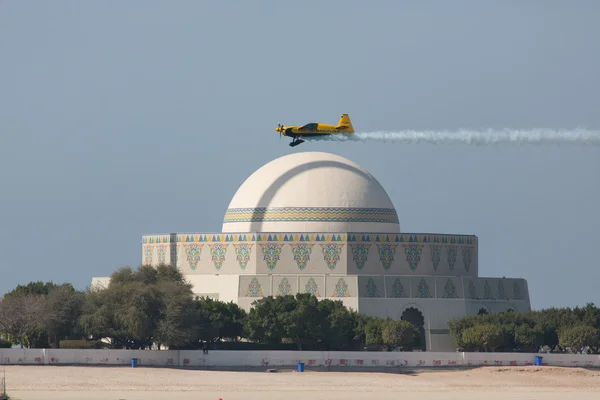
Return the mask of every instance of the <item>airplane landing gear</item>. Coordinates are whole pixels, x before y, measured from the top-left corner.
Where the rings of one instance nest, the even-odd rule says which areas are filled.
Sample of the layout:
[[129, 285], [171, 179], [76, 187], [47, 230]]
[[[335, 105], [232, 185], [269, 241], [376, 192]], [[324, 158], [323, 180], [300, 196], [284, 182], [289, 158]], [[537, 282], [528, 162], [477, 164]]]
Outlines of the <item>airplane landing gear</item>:
[[294, 139], [290, 144], [289, 143], [290, 147], [294, 147], [302, 143], [304, 143], [304, 140], [296, 138], [294, 138]]

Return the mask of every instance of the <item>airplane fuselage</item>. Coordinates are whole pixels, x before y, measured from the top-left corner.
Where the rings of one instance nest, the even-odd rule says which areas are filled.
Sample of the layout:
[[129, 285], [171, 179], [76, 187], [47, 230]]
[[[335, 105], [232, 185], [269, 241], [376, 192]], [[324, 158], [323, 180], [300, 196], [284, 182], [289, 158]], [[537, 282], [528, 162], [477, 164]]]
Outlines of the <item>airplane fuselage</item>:
[[354, 134], [354, 129], [347, 114], [343, 114], [338, 125], [325, 124], [321, 123], [309, 123], [302, 126], [286, 126], [280, 125], [274, 130], [280, 132], [281, 135], [290, 137], [294, 139], [289, 145], [293, 147], [303, 142], [302, 138], [314, 137], [318, 136], [340, 134]]
[[317, 123], [315, 127], [305, 128], [298, 126], [286, 126], [282, 127], [281, 131], [284, 136], [295, 137], [307, 137], [314, 136], [331, 134], [354, 133], [345, 127], [339, 127], [332, 125], [327, 124], [323, 124]]

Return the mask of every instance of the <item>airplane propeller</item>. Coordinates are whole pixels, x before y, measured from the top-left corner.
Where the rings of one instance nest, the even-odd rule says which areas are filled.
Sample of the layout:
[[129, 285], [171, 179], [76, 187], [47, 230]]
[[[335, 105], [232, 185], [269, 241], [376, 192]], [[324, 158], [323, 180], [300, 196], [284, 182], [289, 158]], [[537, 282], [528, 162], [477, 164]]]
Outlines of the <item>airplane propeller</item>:
[[280, 140], [282, 136], [282, 129], [280, 128], [283, 128], [283, 125], [278, 122], [277, 125], [279, 129], [280, 127], [279, 131], [280, 135]]

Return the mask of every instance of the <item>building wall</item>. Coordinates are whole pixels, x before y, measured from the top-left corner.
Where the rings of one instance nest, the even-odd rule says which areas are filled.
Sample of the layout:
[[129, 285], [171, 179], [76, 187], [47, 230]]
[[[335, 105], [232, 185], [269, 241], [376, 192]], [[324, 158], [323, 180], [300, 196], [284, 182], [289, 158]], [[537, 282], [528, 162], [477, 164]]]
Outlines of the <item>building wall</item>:
[[348, 274], [391, 274], [414, 275], [449, 275], [478, 277], [478, 241], [476, 236], [416, 234], [360, 234], [348, 233]]
[[300, 362], [305, 363], [306, 368], [317, 367], [334, 367], [342, 369], [349, 367], [377, 368], [432, 367], [441, 368], [445, 367], [496, 366], [517, 366], [534, 365], [536, 356], [542, 356], [543, 366], [583, 367], [590, 368], [600, 368], [600, 355], [528, 353], [460, 352], [377, 352], [366, 351], [348, 352], [324, 351], [244, 351], [218, 350], [205, 353], [200, 350], [169, 350], [161, 351], [139, 350], [125, 350], [49, 349], [0, 349], [0, 365], [130, 365], [132, 358], [137, 358], [140, 367], [154, 366], [173, 367], [257, 367], [268, 368], [295, 367]]
[[142, 241], [142, 263], [148, 265], [157, 265], [163, 262], [167, 264], [176, 264], [185, 275], [203, 274], [205, 275], [226, 274], [236, 275], [241, 274], [256, 274], [257, 251], [256, 236], [251, 234], [227, 235], [221, 233], [217, 234], [181, 233], [179, 234], [143, 236]]
[[185, 275], [186, 280], [192, 284], [194, 295], [204, 297], [208, 297], [225, 302], [237, 302], [240, 279], [240, 276], [236, 275]]
[[[253, 302], [263, 297], [310, 292], [321, 299], [341, 300], [348, 308], [370, 315], [400, 319], [404, 311], [410, 308], [417, 310], [423, 317], [427, 351], [455, 351], [456, 346], [448, 331], [448, 320], [468, 315], [476, 315], [482, 310], [489, 312], [502, 312], [510, 309], [520, 312], [531, 311], [527, 282], [523, 279], [478, 277], [478, 241], [476, 236], [415, 234], [357, 233], [322, 234], [312, 233], [218, 233], [176, 234], [143, 236], [142, 263], [155, 265], [174, 261], [193, 285], [194, 293], [237, 303], [241, 307], [249, 311]], [[93, 282], [107, 284], [107, 278], [94, 278]]]
[[[234, 301], [245, 298], [254, 299], [270, 295], [274, 296], [309, 292], [320, 298], [346, 299], [359, 297], [365, 299], [404, 299], [408, 301], [434, 299], [448, 301], [459, 299], [467, 299], [465, 315], [475, 315], [482, 309], [492, 312], [500, 312], [512, 309], [518, 312], [526, 312], [531, 310], [527, 281], [519, 278], [463, 278], [451, 276], [441, 277], [392, 275], [374, 276], [349, 276], [341, 274], [332, 275], [314, 274], [310, 275], [288, 274], [238, 275], [208, 275], [186, 274], [186, 278], [193, 286], [194, 294], [217, 298], [223, 301]], [[110, 277], [93, 277], [92, 286], [100, 285], [106, 287]]]
[[97, 288], [107, 288], [110, 281], [110, 277], [93, 277], [91, 282], [91, 286]]
[[455, 351], [457, 347], [449, 331], [448, 324], [450, 320], [468, 315], [476, 315], [483, 308], [490, 312], [504, 312], [510, 309], [517, 311], [530, 311], [530, 305], [528, 300], [497, 300], [487, 301], [458, 298], [374, 298], [360, 297], [358, 301], [358, 312], [379, 317], [401, 320], [408, 309], [415, 309], [422, 316], [425, 333], [426, 347], [427, 351]]
[[341, 275], [295, 275], [287, 274], [283, 275], [275, 274], [266, 275], [249, 276], [239, 276], [239, 291], [237, 304], [241, 307], [249, 310], [253, 302], [263, 297], [302, 293], [310, 293], [321, 299], [329, 299], [342, 301], [346, 307], [356, 310], [358, 309], [357, 288], [357, 277]]
[[[303, 275], [297, 274], [264, 274], [260, 275], [243, 275], [239, 277], [239, 297], [262, 297], [301, 293], [310, 293], [319, 298], [337, 298], [358, 297], [366, 299], [411, 299], [444, 301], [467, 300], [482, 307], [497, 307], [493, 304], [501, 304], [501, 312], [511, 307], [516, 311], [529, 311], [529, 302], [526, 281], [522, 279], [496, 278], [465, 278], [450, 276], [443, 277], [390, 275], [357, 276], [338, 274], [323, 275], [319, 274]], [[469, 292], [468, 288], [473, 286], [486, 289], [486, 293]], [[479, 309], [469, 311], [476, 314]]]
[[[522, 312], [531, 310], [525, 279], [489, 278], [478, 279], [450, 276], [443, 277], [388, 275], [359, 276], [329, 275], [264, 275], [259, 276], [240, 276], [238, 304], [248, 311], [254, 301], [263, 297], [308, 292], [322, 299], [326, 298], [343, 301], [346, 306], [365, 314], [386, 318], [402, 319], [404, 311], [411, 308], [416, 309], [423, 318], [427, 351], [455, 351], [456, 345], [448, 330], [448, 321], [468, 315], [476, 315], [482, 309], [492, 312], [503, 312], [511, 309]], [[475, 293], [475, 298], [470, 298], [469, 289], [470, 283], [479, 288], [487, 288], [486, 299]], [[517, 299], [508, 288], [516, 288]]]
[[330, 274], [369, 275], [395, 274], [408, 275], [448, 275], [477, 277], [478, 271], [477, 237], [460, 235], [401, 234], [373, 233], [338, 233], [332, 234], [310, 233], [192, 233], [144, 236], [142, 240], [142, 260], [143, 264], [176, 263], [185, 274], [308, 274]]

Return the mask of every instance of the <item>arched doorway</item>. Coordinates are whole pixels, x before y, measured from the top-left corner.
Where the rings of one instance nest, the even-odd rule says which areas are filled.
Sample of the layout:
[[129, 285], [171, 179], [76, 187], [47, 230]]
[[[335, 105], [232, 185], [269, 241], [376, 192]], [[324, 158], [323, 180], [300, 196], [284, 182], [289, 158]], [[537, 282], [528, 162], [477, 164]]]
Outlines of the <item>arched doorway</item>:
[[417, 328], [418, 332], [418, 340], [415, 341], [413, 348], [423, 350], [421, 351], [426, 351], [426, 341], [424, 325], [424, 317], [421, 311], [414, 307], [410, 307], [402, 312], [401, 316], [401, 320], [409, 322]]

